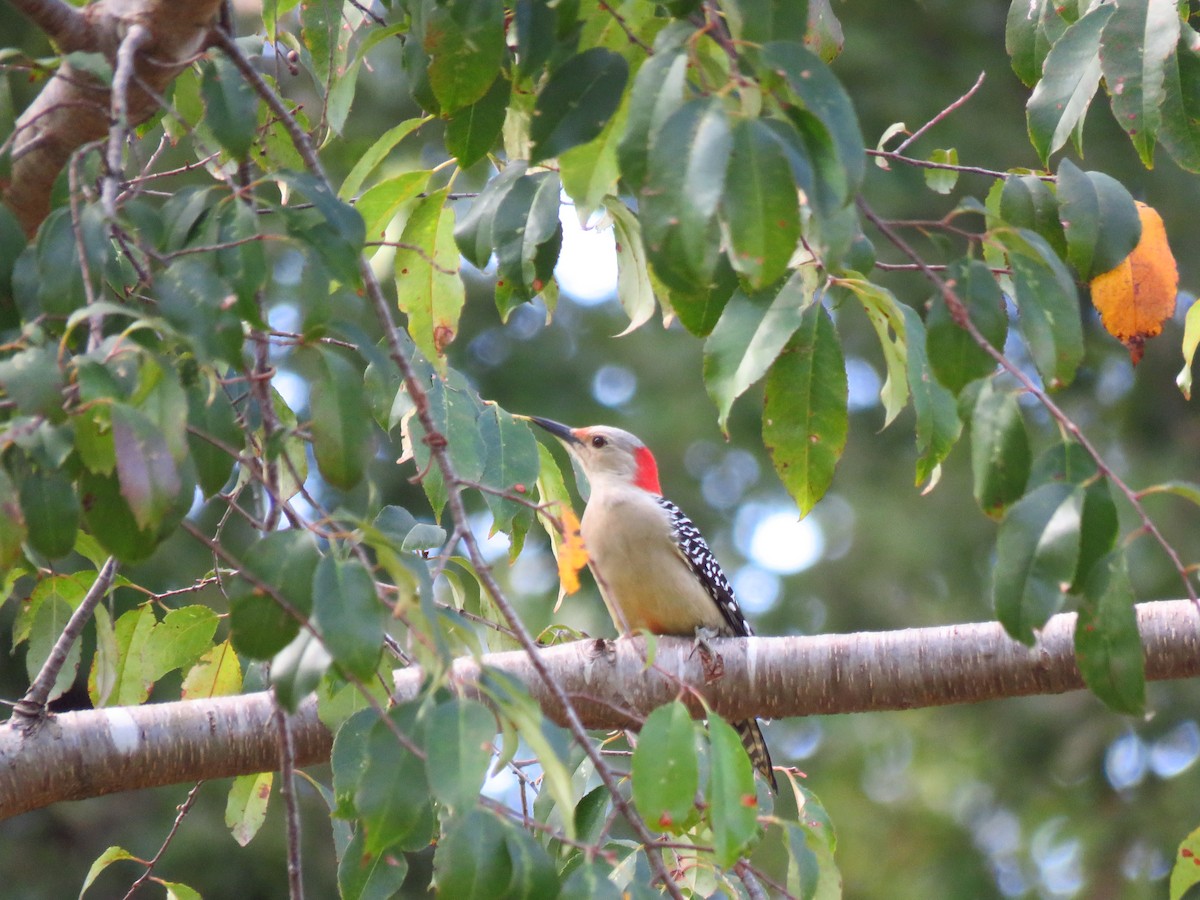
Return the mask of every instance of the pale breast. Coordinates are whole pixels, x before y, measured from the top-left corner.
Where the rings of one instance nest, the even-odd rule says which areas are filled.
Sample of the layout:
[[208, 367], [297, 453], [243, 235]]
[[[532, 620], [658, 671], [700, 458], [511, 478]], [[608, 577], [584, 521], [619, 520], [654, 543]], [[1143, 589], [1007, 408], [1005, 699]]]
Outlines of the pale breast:
[[641, 628], [657, 634], [693, 635], [697, 626], [721, 630], [725, 624], [719, 609], [678, 551], [672, 539], [669, 517], [652, 496], [634, 494], [627, 497], [593, 496], [582, 519], [582, 534], [589, 553], [590, 565], [619, 632], [635, 632]]

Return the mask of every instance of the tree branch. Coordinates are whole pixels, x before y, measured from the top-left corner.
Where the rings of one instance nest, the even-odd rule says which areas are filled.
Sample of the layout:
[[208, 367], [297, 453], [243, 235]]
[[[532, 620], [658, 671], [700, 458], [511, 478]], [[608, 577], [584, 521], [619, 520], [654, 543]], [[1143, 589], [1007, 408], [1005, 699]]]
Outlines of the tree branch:
[[[542, 650], [537, 658], [560, 688], [551, 692], [524, 650], [456, 660], [450, 676], [468, 695], [483, 666], [520, 678], [551, 719], [563, 721], [559, 693], [569, 696], [578, 715], [590, 729], [635, 726], [650, 710], [681, 695], [680, 683], [688, 685], [729, 720], [909, 709], [1078, 690], [1085, 687], [1073, 660], [1074, 613], [1052, 617], [1033, 648], [1010, 639], [996, 622], [876, 633], [714, 640], [713, 645], [723, 658], [724, 674], [706, 685], [704, 667], [689, 639], [658, 637], [654, 667], [646, 668], [643, 640], [581, 641]], [[279, 760], [270, 693], [66, 713], [54, 716], [28, 736], [12, 720], [0, 726], [0, 820], [56, 802], [139, 788], [274, 770]], [[1136, 608], [1150, 681], [1200, 676], [1200, 618], [1189, 600], [1143, 603]], [[332, 738], [318, 718], [312, 697], [289, 720], [297, 767], [328, 761]], [[411, 667], [395, 673], [395, 699], [402, 702], [419, 696], [423, 672]], [[689, 690], [682, 695], [698, 711]]]
[[92, 39], [92, 33], [84, 13], [61, 0], [12, 0], [12, 5], [35, 25], [39, 27], [62, 52], [67, 53], [79, 50], [90, 50], [95, 49]]
[[[167, 86], [205, 45], [221, 0], [99, 0], [74, 18], [64, 17], [59, 4], [24, 0], [17, 6], [53, 37], [74, 36], [59, 42], [67, 50], [86, 48], [103, 53], [116, 70], [118, 52], [127, 33], [137, 25], [150, 33], [133, 59], [133, 75], [127, 95], [127, 127], [135, 127], [153, 115]], [[13, 146], [11, 179], [3, 194], [4, 202], [13, 210], [27, 235], [32, 237], [49, 211], [50, 193], [56, 177], [79, 146], [107, 137], [110, 125], [111, 91], [101, 80], [65, 62], [17, 121]], [[79, 20], [85, 21], [86, 39], [80, 38]]]

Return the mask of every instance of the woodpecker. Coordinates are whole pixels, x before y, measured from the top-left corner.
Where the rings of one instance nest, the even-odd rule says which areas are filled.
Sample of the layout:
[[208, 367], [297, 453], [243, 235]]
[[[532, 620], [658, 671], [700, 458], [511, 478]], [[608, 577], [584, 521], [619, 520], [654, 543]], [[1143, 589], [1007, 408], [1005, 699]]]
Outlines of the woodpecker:
[[[735, 599], [731, 585], [699, 530], [677, 505], [662, 495], [656, 461], [648, 447], [637, 436], [618, 428], [603, 426], [573, 428], [548, 419], [530, 416], [530, 420], [556, 437], [579, 463], [591, 488], [580, 526], [591, 570], [617, 630], [626, 635], [643, 629], [654, 634], [688, 636], [697, 635], [750, 636], [754, 633]], [[754, 766], [764, 775], [774, 792], [779, 792], [768, 749], [756, 719], [734, 724]]]

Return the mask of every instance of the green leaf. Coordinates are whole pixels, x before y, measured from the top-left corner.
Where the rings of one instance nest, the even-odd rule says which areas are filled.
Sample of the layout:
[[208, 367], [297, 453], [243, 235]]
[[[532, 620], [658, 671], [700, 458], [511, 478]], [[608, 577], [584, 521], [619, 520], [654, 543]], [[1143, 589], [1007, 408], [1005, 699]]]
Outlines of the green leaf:
[[20, 480], [20, 512], [23, 517], [30, 545], [38, 552], [51, 559], [61, 558], [73, 550], [81, 519], [82, 510], [72, 481], [63, 472], [34, 470], [28, 473]]
[[958, 440], [963, 428], [954, 395], [937, 380], [925, 352], [926, 338], [924, 327], [919, 315], [912, 307], [902, 306], [907, 340], [907, 377], [916, 419], [916, 441], [919, 455], [916, 466], [915, 484], [936, 483], [940, 466]]
[[763, 290], [747, 293], [740, 289], [734, 293], [704, 346], [704, 377], [707, 390], [718, 410], [718, 422], [723, 432], [728, 433], [727, 422], [732, 403], [753, 384], [763, 377], [802, 322], [804, 314], [816, 297], [818, 276], [814, 266], [802, 266], [785, 281]]
[[455, 897], [464, 900], [484, 900], [502, 893], [503, 887], [509, 884], [512, 874], [512, 865], [505, 850], [505, 830], [503, 821], [490, 811], [474, 807], [450, 822], [435, 851], [434, 868], [439, 874], [439, 892], [448, 897]]
[[806, 0], [737, 0], [730, 4], [726, 12], [730, 19], [730, 27], [735, 40], [761, 44], [773, 40], [803, 42], [808, 29], [809, 9]]
[[[238, 651], [254, 659], [269, 659], [291, 642], [300, 629], [293, 612], [305, 617], [311, 612], [313, 604], [313, 575], [321, 557], [312, 535], [304, 530], [290, 529], [271, 533], [247, 548], [239, 555], [247, 578], [239, 578], [229, 588], [231, 634], [234, 646]], [[262, 586], [271, 587], [270, 593]], [[283, 608], [285, 602], [290, 610]]]
[[258, 96], [225, 55], [217, 55], [202, 66], [203, 72], [201, 91], [205, 107], [204, 122], [224, 149], [236, 160], [246, 160], [253, 143], [257, 127]]
[[684, 102], [688, 62], [688, 56], [678, 44], [663, 45], [672, 29], [667, 29], [656, 43], [654, 54], [639, 69], [631, 91], [627, 123], [619, 141], [617, 151], [621, 174], [627, 186], [636, 194], [644, 187], [650, 150], [654, 144], [663, 125]]
[[183, 336], [199, 358], [204, 362], [219, 361], [232, 366], [240, 366], [244, 337], [242, 321], [236, 310], [224, 303], [230, 293], [208, 255], [195, 254], [175, 259], [155, 280], [159, 311], [179, 335]]
[[484, 96], [495, 80], [503, 62], [505, 51], [505, 17], [503, 7], [489, 0], [456, 0], [445, 4], [430, 4], [426, 7], [423, 47], [430, 59], [427, 69], [429, 84], [444, 114], [449, 114], [474, 103]]
[[1079, 559], [1071, 587], [1072, 594], [1083, 590], [1094, 568], [1102, 558], [1114, 549], [1119, 532], [1118, 514], [1107, 480], [1097, 480], [1086, 486], [1081, 521], [1081, 533]]
[[585, 862], [570, 871], [562, 886], [560, 897], [566, 898], [575, 897], [586, 897], [592, 900], [627, 900], [631, 895], [622, 892], [609, 877], [610, 869], [599, 861]]
[[626, 99], [605, 125], [599, 136], [587, 143], [572, 148], [559, 155], [559, 172], [564, 190], [574, 203], [577, 217], [585, 228], [595, 212], [602, 207], [606, 197], [616, 194], [619, 175], [617, 148], [618, 139], [625, 133], [629, 105]]
[[202, 900], [201, 894], [194, 889], [184, 884], [176, 882], [161, 881], [160, 883], [166, 893], [166, 900]]
[[755, 290], [770, 285], [785, 275], [800, 236], [799, 202], [790, 164], [773, 129], [759, 119], [741, 119], [733, 127], [732, 144], [721, 204], [722, 218], [727, 228], [731, 249], [729, 258], [734, 268]]
[[[27, 319], [39, 314], [65, 317], [84, 306], [88, 299], [84, 286], [84, 271], [79, 258], [78, 241], [82, 241], [86, 254], [88, 274], [94, 283], [103, 270], [109, 244], [102, 213], [97, 205], [86, 205], [82, 210], [78, 239], [70, 208], [61, 207], [50, 213], [40, 227], [36, 239], [36, 265], [35, 286], [38, 308], [25, 311]], [[14, 274], [14, 282], [19, 281], [19, 269]]]
[[1004, 180], [1000, 200], [1000, 214], [1005, 222], [1015, 227], [1035, 232], [1045, 240], [1059, 257], [1065, 258], [1067, 254], [1067, 243], [1059, 213], [1057, 196], [1039, 176], [1031, 174], [1011, 175]]
[[491, 86], [481, 98], [470, 105], [457, 110], [448, 117], [445, 133], [445, 146], [450, 155], [456, 158], [460, 167], [466, 169], [486, 156], [499, 138], [504, 122], [512, 87], [511, 82], [502, 74], [497, 76]]
[[559, 215], [561, 184], [557, 174], [550, 172], [541, 172], [520, 178], [504, 195], [496, 209], [492, 224], [492, 239], [498, 260], [496, 290], [496, 302], [503, 321], [517, 304], [532, 299], [549, 286], [562, 244], [562, 231]]
[[322, 642], [310, 631], [306, 629], [300, 631], [291, 642], [272, 657], [269, 667], [269, 681], [276, 699], [282, 708], [290, 713], [295, 713], [302, 701], [312, 693], [330, 668], [332, 658]]
[[848, 431], [847, 380], [841, 347], [829, 316], [820, 304], [814, 304], [805, 311], [803, 322], [767, 375], [763, 428], [763, 438], [779, 476], [799, 507], [801, 516], [806, 515], [829, 487], [837, 461], [844, 449]]
[[124, 404], [116, 403], [111, 408], [112, 432], [121, 495], [126, 501], [139, 529], [157, 531], [182, 489], [183, 483], [176, 461], [171, 452], [163, 431], [145, 414]]
[[151, 642], [151, 636], [157, 624], [152, 606], [148, 603], [125, 612], [117, 619], [114, 629], [117, 649], [115, 678], [109, 700], [112, 706], [138, 705], [146, 701], [154, 681], [146, 663], [146, 654]]
[[363, 217], [366, 234], [385, 239], [388, 226], [403, 207], [419, 197], [427, 188], [430, 172], [423, 170], [402, 173], [394, 177], [383, 179], [363, 193], [355, 207]]
[[194, 665], [210, 647], [219, 622], [217, 614], [207, 606], [196, 604], [168, 611], [162, 620], [152, 629], [143, 652], [143, 670], [146, 677], [153, 682], [177, 669], [187, 669]]
[[1098, 469], [1092, 456], [1079, 444], [1065, 441], [1052, 446], [1039, 455], [1029, 475], [1029, 486], [1034, 487], [1054, 482], [1063, 482], [1079, 485], [1085, 485], [1097, 479]]
[[605, 200], [604, 207], [612, 219], [618, 272], [617, 293], [618, 299], [630, 321], [622, 335], [627, 334], [649, 321], [653, 317], [656, 307], [656, 300], [642, 237], [640, 220], [623, 202], [613, 196]]
[[241, 665], [228, 639], [211, 648], [201, 656], [198, 662], [184, 676], [181, 692], [181, 699], [204, 699], [219, 696], [228, 696], [240, 693], [243, 685]]
[[891, 424], [905, 405], [908, 397], [907, 369], [908, 340], [901, 305], [889, 290], [859, 279], [843, 279], [840, 284], [854, 293], [860, 301], [876, 333], [885, 361], [887, 376], [880, 392], [880, 397], [885, 409], [885, 427]]
[[454, 238], [459, 251], [472, 265], [481, 270], [488, 266], [494, 249], [493, 224], [498, 209], [505, 198], [523, 178], [527, 168], [524, 162], [516, 161], [503, 168], [495, 178], [488, 182], [465, 215], [461, 217], [454, 229]]
[[1035, 634], [1062, 605], [1064, 594], [1074, 577], [1078, 562], [1083, 491], [1075, 485], [1055, 483], [1037, 488], [1012, 505], [1001, 524], [997, 540], [997, 556], [993, 596], [998, 619], [1012, 637], [1030, 645], [1034, 644]]
[[712, 332], [732, 295], [739, 285], [739, 281], [726, 256], [722, 253], [717, 260], [715, 272], [707, 284], [694, 290], [684, 291], [669, 289], [659, 284], [654, 271], [650, 270], [648, 274], [658, 293], [668, 295], [668, 301], [663, 304], [673, 311], [683, 326], [694, 336], [705, 337]]
[[328, 91], [338, 75], [342, 74], [347, 54], [348, 40], [341, 36], [340, 8], [335, 0], [304, 0], [300, 5], [301, 35], [313, 75], [321, 90]]
[[280, 170], [272, 174], [275, 179], [307, 197], [324, 220], [319, 227], [306, 229], [295, 235], [298, 239], [314, 248], [342, 281], [352, 284], [358, 281], [358, 259], [365, 242], [365, 227], [361, 216], [354, 208], [331, 193], [325, 182], [308, 173]]
[[657, 275], [671, 288], [690, 293], [702, 292], [709, 286], [717, 261], [720, 245], [716, 214], [722, 195], [732, 141], [730, 126], [723, 104], [719, 99], [697, 99], [683, 104], [664, 124], [650, 150], [647, 180], [640, 196], [640, 214], [647, 253]]
[[26, 530], [21, 511], [18, 493], [7, 473], [0, 468], [0, 574], [6, 574], [23, 556], [22, 544], [26, 536]]
[[460, 314], [465, 300], [464, 286], [458, 275], [459, 264], [458, 251], [454, 239], [454, 212], [447, 203], [448, 187], [421, 198], [411, 212], [401, 238], [402, 246], [397, 249], [394, 267], [399, 308], [408, 318], [408, 331], [422, 354], [445, 372], [444, 350], [457, 334]]
[[492, 712], [478, 702], [464, 699], [453, 698], [440, 704], [429, 712], [424, 732], [424, 748], [427, 754], [426, 777], [435, 798], [454, 813], [462, 812], [472, 807], [478, 799], [493, 753], [492, 741], [497, 731], [496, 719]]
[[[957, 395], [970, 381], [990, 375], [996, 369], [996, 362], [955, 319], [944, 296], [939, 291], [932, 299], [927, 321], [927, 351], [930, 364], [939, 381]], [[995, 278], [985, 264], [977, 260], [956, 260], [947, 271], [946, 280], [953, 288], [969, 319], [993, 348], [1003, 353], [1007, 332], [1007, 317], [1004, 300]]]
[[87, 529], [105, 549], [124, 563], [139, 562], [149, 557], [157, 547], [158, 537], [154, 530], [139, 527], [131, 508], [122, 495], [117, 479], [85, 471], [80, 478], [79, 489]]
[[[481, 482], [496, 490], [513, 493], [528, 498], [538, 476], [539, 466], [537, 443], [529, 429], [524, 423], [518, 422], [506, 411], [494, 404], [487, 404], [480, 413], [478, 421], [481, 438], [486, 449], [486, 457]], [[494, 519], [493, 530], [511, 532], [514, 518], [526, 512], [527, 506], [486, 491], [484, 495]]]
[[359, 827], [343, 852], [338, 867], [338, 887], [341, 900], [390, 900], [400, 889], [408, 873], [408, 860], [402, 853], [386, 851], [370, 855], [366, 852], [364, 831]]
[[1170, 878], [1169, 887], [1169, 900], [1195, 900], [1190, 889], [1200, 882], [1200, 866], [1197, 862], [1200, 857], [1200, 827], [1190, 833], [1180, 844]]
[[632, 763], [633, 798], [639, 812], [649, 826], [659, 831], [679, 833], [693, 813], [699, 778], [695, 727], [688, 709], [678, 700], [653, 711], [647, 718], [640, 732]]
[[1144, 165], [1152, 169], [1156, 136], [1161, 122], [1167, 60], [1174, 51], [1180, 36], [1180, 17], [1176, 4], [1170, 0], [1125, 1], [1117, 4], [1102, 33], [1100, 51], [1101, 66], [1116, 120], [1129, 136]]
[[1047, 164], [1050, 156], [1064, 145], [1069, 137], [1083, 121], [1101, 77], [1100, 42], [1101, 33], [1115, 9], [1114, 4], [1105, 4], [1093, 8], [1068, 28], [1047, 54], [1042, 68], [1043, 76], [1034, 89], [1027, 104], [1027, 117], [1030, 139], [1043, 164]]
[[990, 381], [982, 386], [976, 400], [971, 421], [971, 457], [975, 497], [984, 513], [994, 518], [1000, 518], [1008, 507], [1024, 494], [1031, 467], [1031, 454], [1028, 437], [1016, 396], [1004, 391], [997, 391]]
[[1137, 623], [1134, 593], [1123, 552], [1116, 551], [1100, 559], [1092, 569], [1084, 590], [1074, 634], [1076, 659], [1079, 670], [1090, 690], [1114, 711], [1139, 716], [1143, 714], [1145, 701], [1144, 653]]
[[[74, 610], [72, 606], [60, 594], [54, 594], [41, 603], [29, 622], [26, 672], [30, 682], [34, 680], [45, 663]], [[79, 641], [75, 641], [70, 648], [66, 658], [47, 697], [47, 702], [55, 700], [73, 685], [81, 660], [81, 647]], [[142, 698], [133, 702], [141, 702]]]
[[63, 421], [63, 377], [55, 354], [52, 349], [45, 347], [30, 347], [0, 361], [0, 385], [9, 400], [13, 401], [20, 412], [26, 415], [42, 415], [53, 421]]
[[1189, 27], [1183, 27], [1176, 46], [1164, 64], [1164, 95], [1161, 110], [1162, 119], [1158, 138], [1163, 146], [1181, 168], [1193, 173], [1200, 170], [1200, 125], [1197, 121], [1200, 117], [1197, 113], [1197, 101], [1200, 96], [1200, 53], [1193, 49], [1198, 43], [1196, 32]]
[[332, 790], [334, 797], [331, 814], [335, 818], [352, 819], [357, 816], [354, 800], [367, 760], [367, 742], [372, 729], [379, 720], [379, 714], [373, 708], [364, 708], [352, 714], [338, 727], [334, 736], [330, 759], [332, 778]]
[[719, 716], [709, 713], [708, 728], [711, 752], [709, 778], [706, 795], [709, 805], [708, 816], [713, 835], [714, 857], [718, 865], [728, 868], [734, 864], [758, 834], [757, 814], [758, 808], [753, 769], [749, 758], [736, 731]]
[[206, 498], [211, 497], [224, 486], [229, 479], [235, 460], [231, 453], [240, 453], [244, 445], [244, 437], [237, 423], [235, 410], [223, 387], [198, 384], [189, 387], [187, 392], [188, 412], [187, 442], [189, 451], [197, 469], [197, 477], [201, 490]]
[[1053, 0], [1016, 0], [1010, 6], [1006, 26], [1006, 48], [1012, 59], [1013, 70], [1027, 87], [1033, 87], [1041, 78], [1044, 59], [1050, 48], [1061, 36], [1075, 16], [1070, 16], [1074, 6]]
[[366, 742], [365, 763], [356, 791], [354, 804], [366, 833], [365, 852], [374, 855], [402, 844], [414, 849], [428, 843], [433, 823], [429, 792], [424, 773], [424, 762], [397, 738], [396, 730], [415, 746], [419, 744], [420, 736], [416, 728], [416, 707], [410, 704], [391, 709], [386, 720], [379, 720], [372, 726]]
[[[478, 424], [478, 418], [483, 409], [482, 403], [463, 375], [451, 369], [446, 380], [435, 378], [430, 382], [427, 392], [430, 413], [436, 432], [446, 438], [448, 452], [459, 477], [469, 482], [479, 480], [485, 468], [487, 453]], [[422, 483], [435, 514], [440, 514], [446, 498], [439, 469], [430, 463], [430, 448], [424, 440], [423, 428], [414, 418], [409, 423], [412, 434], [412, 447], [417, 470], [426, 473]]]
[[234, 779], [228, 795], [225, 813], [225, 824], [238, 844], [245, 847], [259, 831], [265, 819], [273, 782], [273, 771], [239, 776]]
[[321, 476], [332, 486], [345, 490], [351, 489], [360, 482], [373, 451], [370, 413], [363, 390], [363, 382], [360, 370], [346, 359], [338, 349], [320, 345], [309, 397], [313, 451]]
[[114, 627], [107, 609], [102, 603], [95, 608], [94, 617], [96, 647], [88, 677], [88, 695], [95, 709], [108, 705], [115, 686], [117, 669], [119, 664], [119, 654]]
[[1032, 232], [1000, 230], [994, 233], [1007, 252], [1019, 314], [1019, 327], [1029, 347], [1030, 354], [1047, 387], [1054, 389], [1067, 386], [1073, 379], [1085, 352], [1077, 289], [1069, 272], [1045, 240]]
[[1082, 281], [1090, 281], [1094, 276], [1112, 270], [1131, 253], [1141, 237], [1141, 222], [1135, 203], [1127, 190], [1116, 180], [1100, 172], [1083, 172], [1065, 157], [1060, 163], [1058, 174], [1058, 196], [1059, 212], [1068, 245], [1068, 259], [1078, 272]]
[[865, 173], [865, 144], [851, 99], [831, 69], [817, 56], [799, 44], [785, 41], [766, 44], [762, 48], [764, 64], [782, 76], [802, 107], [813, 116], [828, 130], [836, 150], [837, 163], [846, 184], [846, 200], [857, 192]]
[[628, 64], [622, 56], [601, 47], [592, 47], [572, 57], [555, 69], [537, 97], [530, 127], [531, 152], [530, 161], [537, 162], [554, 157], [572, 147], [587, 143], [597, 137], [618, 107], [629, 75]]
[[[954, 188], [958, 179], [958, 171], [946, 168], [924, 168], [924, 175], [927, 187], [938, 194], [949, 194]], [[958, 166], [958, 154], [956, 148], [949, 149], [936, 149], [930, 154], [929, 161], [944, 166]]]
[[380, 660], [383, 636], [388, 612], [377, 595], [371, 575], [357, 559], [340, 559], [332, 555], [325, 555], [315, 569], [313, 588], [313, 619], [326, 648], [336, 662], [348, 672], [362, 680], [371, 679]]
[[123, 860], [139, 860], [133, 854], [121, 847], [113, 845], [106, 849], [92, 864], [84, 880], [79, 896], [82, 897], [98, 876], [112, 863]]
[[384, 132], [357, 160], [344, 181], [338, 193], [338, 198], [345, 201], [352, 199], [361, 189], [366, 180], [371, 174], [403, 139], [429, 120], [425, 118], [410, 118]]

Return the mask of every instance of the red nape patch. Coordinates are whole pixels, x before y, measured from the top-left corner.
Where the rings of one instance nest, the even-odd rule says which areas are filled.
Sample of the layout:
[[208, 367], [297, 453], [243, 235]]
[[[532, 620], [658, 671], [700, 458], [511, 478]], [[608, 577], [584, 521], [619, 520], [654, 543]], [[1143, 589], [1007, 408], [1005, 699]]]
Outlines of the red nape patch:
[[643, 446], [634, 451], [637, 463], [637, 471], [635, 481], [636, 485], [648, 491], [661, 496], [662, 492], [656, 462], [650, 450]]

